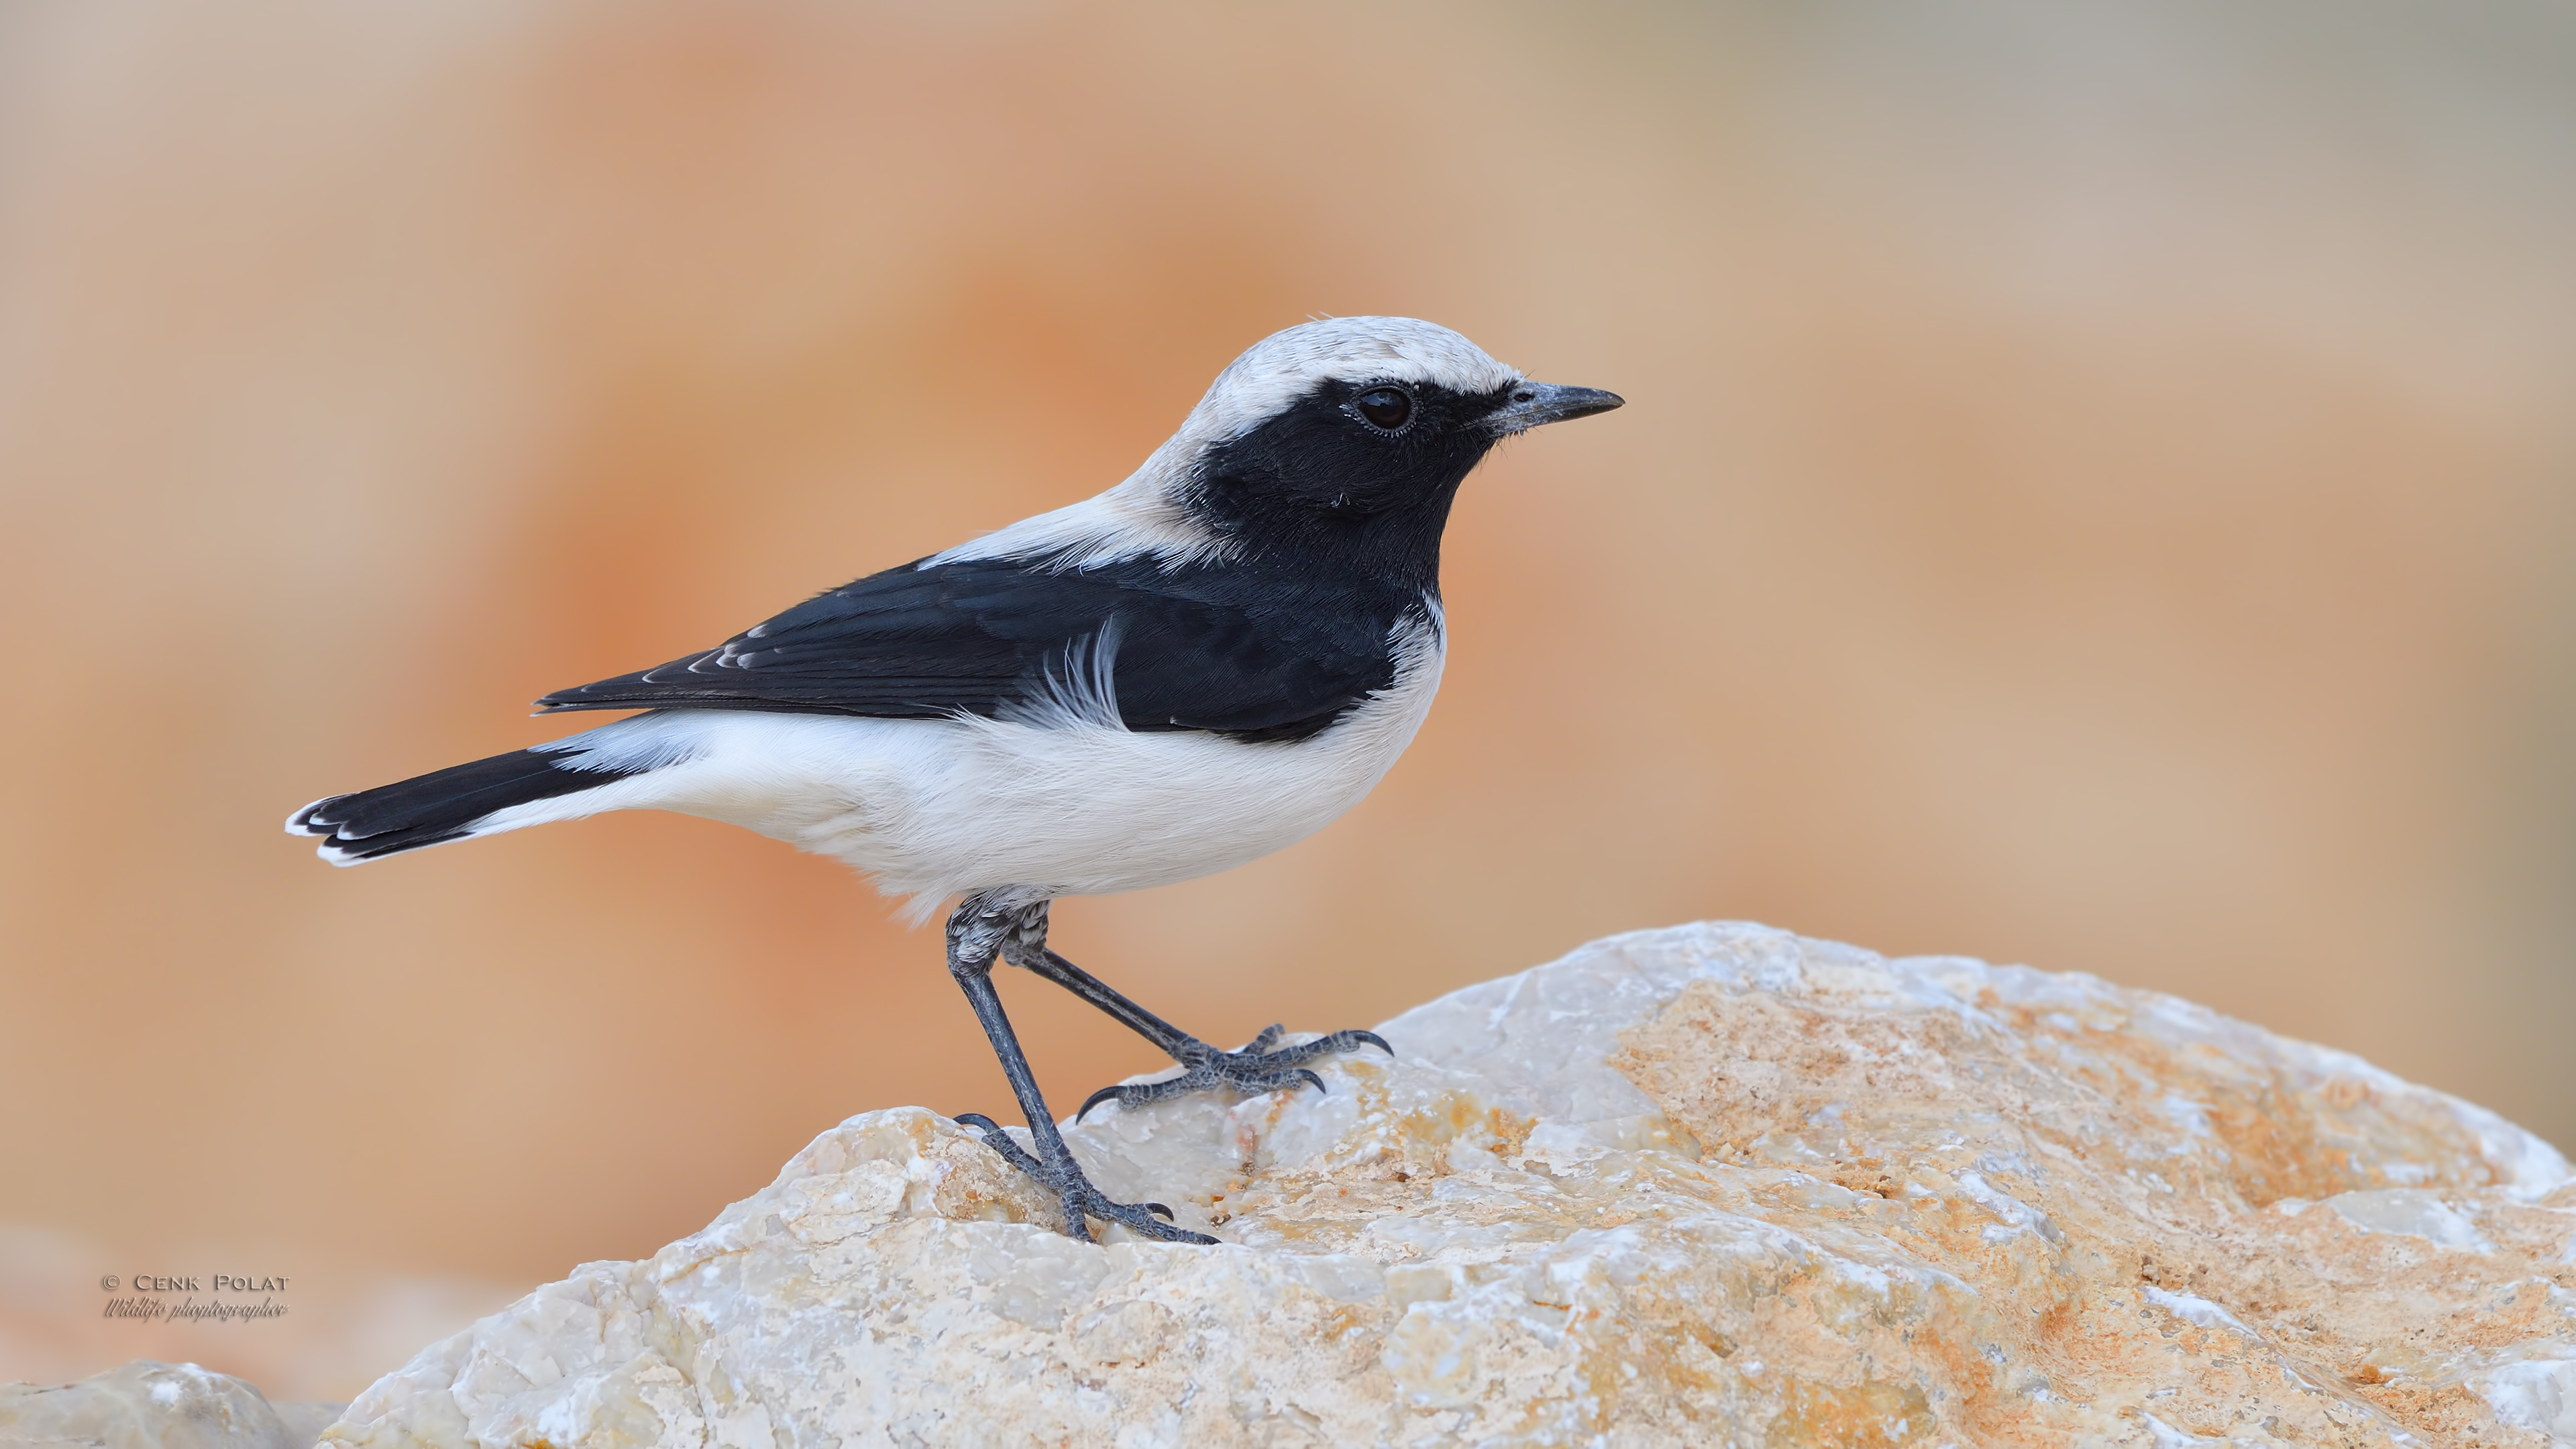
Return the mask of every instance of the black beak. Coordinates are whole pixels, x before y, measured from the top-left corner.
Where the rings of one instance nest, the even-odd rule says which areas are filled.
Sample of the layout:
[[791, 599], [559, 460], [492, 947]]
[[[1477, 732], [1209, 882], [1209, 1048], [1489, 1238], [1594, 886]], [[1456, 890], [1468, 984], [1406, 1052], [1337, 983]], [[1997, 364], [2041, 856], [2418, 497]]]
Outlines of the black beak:
[[1542, 425], [1597, 414], [1621, 407], [1625, 400], [1613, 393], [1598, 389], [1522, 381], [1509, 391], [1505, 403], [1487, 416], [1487, 425], [1498, 439]]

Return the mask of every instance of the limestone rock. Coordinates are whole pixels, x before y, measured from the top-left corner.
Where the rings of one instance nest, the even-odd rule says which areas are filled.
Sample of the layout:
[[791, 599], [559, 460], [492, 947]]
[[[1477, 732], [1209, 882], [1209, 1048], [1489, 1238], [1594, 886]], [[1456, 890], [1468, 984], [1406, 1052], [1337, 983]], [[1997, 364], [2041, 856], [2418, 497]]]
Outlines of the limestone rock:
[[2338, 1054], [2100, 980], [1950, 959], [1891, 960], [1754, 926], [1706, 924], [1615, 938], [1414, 1010], [1381, 1028], [1402, 1056], [1332, 1063], [1329, 1093], [1112, 1109], [1072, 1136], [1103, 1188], [1166, 1202], [1227, 1245], [1078, 1244], [1046, 1226], [1052, 1210], [967, 1133], [925, 1110], [868, 1112], [821, 1136], [766, 1188], [645, 1263], [594, 1263], [424, 1353], [362, 1394], [325, 1441], [353, 1445], [1225, 1445], [2576, 1444], [2576, 1187], [2557, 1152], [2493, 1115]]
[[195, 1366], [137, 1360], [87, 1379], [62, 1385], [0, 1384], [0, 1446], [80, 1446], [84, 1449], [310, 1449], [322, 1429], [341, 1413], [341, 1405], [294, 1401], [272, 1403], [247, 1382]]

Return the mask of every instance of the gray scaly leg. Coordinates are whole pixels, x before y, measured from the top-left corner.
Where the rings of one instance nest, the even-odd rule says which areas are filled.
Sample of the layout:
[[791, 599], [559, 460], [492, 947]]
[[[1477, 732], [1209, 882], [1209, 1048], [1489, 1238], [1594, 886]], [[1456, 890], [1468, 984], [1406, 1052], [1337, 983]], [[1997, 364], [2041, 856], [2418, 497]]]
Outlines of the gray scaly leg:
[[1038, 1150], [1032, 1157], [997, 1124], [981, 1114], [961, 1114], [954, 1120], [980, 1130], [986, 1142], [1015, 1167], [1051, 1190], [1060, 1202], [1069, 1236], [1093, 1242], [1087, 1219], [1118, 1222], [1143, 1235], [1167, 1241], [1212, 1245], [1219, 1240], [1172, 1225], [1170, 1208], [1155, 1203], [1125, 1204], [1112, 1201], [1086, 1178], [1053, 1121], [991, 980], [991, 969], [1008, 941], [1028, 930], [1032, 917], [1042, 938], [1047, 902], [1023, 903], [1007, 892], [982, 892], [966, 897], [947, 923], [948, 968], [969, 999], [1021, 1107]]
[[1183, 1067], [1180, 1075], [1148, 1082], [1116, 1085], [1094, 1092], [1075, 1114], [1077, 1122], [1100, 1102], [1114, 1100], [1127, 1107], [1209, 1089], [1252, 1094], [1308, 1085], [1324, 1091], [1323, 1079], [1303, 1064], [1318, 1058], [1371, 1045], [1392, 1056], [1392, 1048], [1374, 1032], [1350, 1028], [1284, 1049], [1276, 1046], [1285, 1029], [1274, 1023], [1239, 1051], [1222, 1051], [1168, 1023], [1046, 947], [1047, 903], [1042, 902], [1021, 912], [1020, 922], [998, 946], [1005, 961], [1057, 984], [1148, 1039]]

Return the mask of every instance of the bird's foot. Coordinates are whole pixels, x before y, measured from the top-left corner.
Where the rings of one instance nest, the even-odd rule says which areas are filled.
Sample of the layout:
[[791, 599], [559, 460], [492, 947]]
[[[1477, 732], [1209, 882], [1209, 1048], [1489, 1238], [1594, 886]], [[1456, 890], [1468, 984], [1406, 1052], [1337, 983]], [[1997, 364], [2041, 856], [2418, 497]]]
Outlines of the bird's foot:
[[1173, 1225], [1171, 1209], [1160, 1203], [1123, 1204], [1112, 1200], [1089, 1181], [1067, 1150], [1058, 1162], [1049, 1162], [1023, 1148], [998, 1124], [982, 1114], [966, 1113], [953, 1120], [979, 1130], [985, 1143], [1016, 1168], [1055, 1194], [1064, 1213], [1068, 1233], [1079, 1241], [1094, 1241], [1087, 1219], [1118, 1223], [1143, 1236], [1163, 1241], [1213, 1246], [1219, 1239]]
[[1393, 1057], [1393, 1050], [1377, 1033], [1356, 1029], [1341, 1030], [1294, 1046], [1278, 1047], [1285, 1028], [1273, 1023], [1239, 1051], [1222, 1051], [1193, 1037], [1172, 1054], [1184, 1069], [1179, 1075], [1150, 1081], [1113, 1085], [1093, 1093], [1075, 1113], [1076, 1122], [1101, 1102], [1114, 1100], [1126, 1108], [1205, 1090], [1223, 1090], [1249, 1095], [1309, 1084], [1324, 1092], [1324, 1080], [1303, 1063], [1328, 1055], [1352, 1051], [1369, 1044]]

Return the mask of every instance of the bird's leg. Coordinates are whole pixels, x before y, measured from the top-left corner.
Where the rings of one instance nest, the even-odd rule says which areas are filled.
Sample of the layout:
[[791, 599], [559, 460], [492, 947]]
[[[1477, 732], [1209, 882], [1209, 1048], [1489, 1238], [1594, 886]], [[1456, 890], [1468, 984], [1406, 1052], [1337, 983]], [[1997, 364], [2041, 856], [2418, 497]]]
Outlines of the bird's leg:
[[949, 969], [971, 1003], [1028, 1122], [1038, 1152], [1032, 1157], [996, 1123], [980, 1114], [961, 1114], [954, 1120], [981, 1130], [985, 1141], [1013, 1165], [1057, 1195], [1070, 1237], [1093, 1242], [1087, 1218], [1118, 1222], [1143, 1235], [1168, 1241], [1213, 1245], [1217, 1239], [1171, 1225], [1169, 1208], [1157, 1203], [1125, 1204], [1112, 1201], [1087, 1179], [1053, 1121], [992, 983], [991, 970], [1005, 943], [1024, 932], [1033, 914], [1042, 940], [1047, 903], [1019, 904], [1003, 892], [968, 895], [951, 917], [946, 928]]
[[1155, 1044], [1184, 1068], [1180, 1075], [1147, 1082], [1115, 1085], [1094, 1092], [1076, 1113], [1077, 1121], [1100, 1102], [1112, 1100], [1129, 1107], [1204, 1090], [1220, 1089], [1252, 1094], [1309, 1084], [1324, 1091], [1323, 1079], [1303, 1064], [1320, 1057], [1372, 1045], [1392, 1056], [1392, 1048], [1374, 1032], [1350, 1028], [1289, 1047], [1277, 1046], [1285, 1027], [1273, 1023], [1240, 1051], [1223, 1051], [1166, 1022], [1046, 946], [1047, 908], [1043, 902], [1027, 910], [998, 946], [1003, 960], [1057, 984]]

